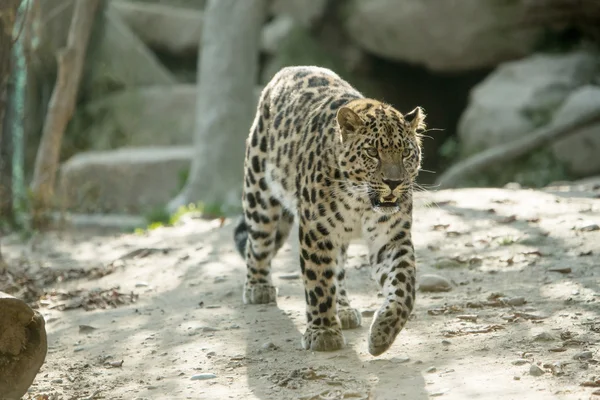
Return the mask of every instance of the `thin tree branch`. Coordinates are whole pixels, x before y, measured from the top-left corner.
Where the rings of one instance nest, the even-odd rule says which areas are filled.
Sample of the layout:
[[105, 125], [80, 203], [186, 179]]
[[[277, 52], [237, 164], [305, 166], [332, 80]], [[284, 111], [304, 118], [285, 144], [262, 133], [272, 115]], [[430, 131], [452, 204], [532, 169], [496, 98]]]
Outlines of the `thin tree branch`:
[[567, 136], [577, 133], [583, 128], [596, 123], [600, 123], [600, 109], [596, 109], [583, 115], [576, 120], [565, 123], [553, 123], [543, 127], [519, 139], [504, 145], [494, 147], [474, 155], [456, 164], [443, 173], [436, 182], [439, 189], [443, 189], [456, 187], [458, 183], [472, 174], [481, 172], [491, 167], [507, 163], [515, 159]]
[[71, 23], [69, 30], [66, 47], [57, 52], [57, 61], [58, 65], [57, 78], [49, 104], [35, 163], [34, 176], [31, 186], [33, 206], [33, 225], [42, 225], [45, 212], [51, 207], [53, 199], [56, 174], [58, 168], [62, 138], [65, 130], [74, 112], [79, 86], [83, 72], [84, 59], [95, 16], [100, 0], [76, 0]]

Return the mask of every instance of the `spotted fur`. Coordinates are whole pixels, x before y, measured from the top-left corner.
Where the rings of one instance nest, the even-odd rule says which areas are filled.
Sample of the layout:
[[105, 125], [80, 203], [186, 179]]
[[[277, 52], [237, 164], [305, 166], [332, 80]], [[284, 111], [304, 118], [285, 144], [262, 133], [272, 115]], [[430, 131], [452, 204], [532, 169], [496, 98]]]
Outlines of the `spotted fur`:
[[238, 249], [247, 262], [247, 273], [242, 300], [248, 304], [276, 302], [276, 290], [271, 281], [270, 262], [285, 241], [295, 221], [299, 224], [300, 263], [305, 291], [307, 327], [302, 340], [304, 348], [319, 351], [337, 350], [345, 344], [342, 330], [361, 326], [361, 314], [350, 305], [346, 288], [344, 266], [348, 244], [354, 237], [363, 237], [368, 244], [371, 264], [386, 300], [374, 316], [369, 335], [369, 352], [374, 355], [380, 355], [390, 347], [408, 319], [415, 301], [415, 258], [411, 235], [412, 213], [412, 188], [421, 164], [421, 145], [419, 133], [425, 127], [423, 111], [418, 107], [404, 115], [389, 105], [364, 97], [349, 84], [331, 71], [322, 67], [286, 67], [278, 72], [263, 90], [247, 142], [243, 196], [244, 215], [236, 227], [234, 235]]

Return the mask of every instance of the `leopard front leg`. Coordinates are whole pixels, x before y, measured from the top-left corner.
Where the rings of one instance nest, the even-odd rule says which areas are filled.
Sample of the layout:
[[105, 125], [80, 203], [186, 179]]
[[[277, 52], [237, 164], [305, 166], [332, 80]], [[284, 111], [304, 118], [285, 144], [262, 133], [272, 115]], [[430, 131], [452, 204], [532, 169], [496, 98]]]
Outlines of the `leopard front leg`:
[[377, 229], [372, 229], [368, 235], [371, 266], [375, 269], [375, 277], [381, 288], [385, 299], [384, 303], [375, 314], [369, 332], [368, 350], [372, 355], [377, 356], [388, 350], [407, 321], [414, 305], [416, 268], [414, 252], [410, 231], [411, 223], [410, 217], [402, 216], [403, 217], [388, 218], [382, 217], [369, 223], [364, 231], [369, 231], [369, 225], [377, 224]]
[[302, 345], [304, 349], [316, 351], [330, 351], [337, 350], [343, 347], [345, 342], [342, 332], [342, 327], [337, 312], [337, 294], [338, 289], [335, 276], [337, 251], [327, 234], [328, 230], [324, 225], [319, 222], [307, 223], [301, 220], [299, 229], [300, 249], [300, 263], [305, 290], [307, 323], [307, 327], [302, 339]]
[[362, 319], [359, 310], [351, 307], [350, 302], [345, 284], [346, 272], [344, 268], [347, 260], [347, 245], [343, 245], [340, 249], [338, 257], [337, 267], [337, 287], [338, 285], [337, 294], [338, 316], [341, 323], [342, 329], [352, 329], [361, 326]]

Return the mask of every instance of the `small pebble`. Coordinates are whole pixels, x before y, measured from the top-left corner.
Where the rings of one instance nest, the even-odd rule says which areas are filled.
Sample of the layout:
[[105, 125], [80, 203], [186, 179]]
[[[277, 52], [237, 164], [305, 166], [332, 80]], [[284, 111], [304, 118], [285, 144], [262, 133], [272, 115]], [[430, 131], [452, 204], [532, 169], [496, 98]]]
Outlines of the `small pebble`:
[[97, 328], [94, 327], [89, 325], [79, 325], [79, 333], [88, 333], [93, 331], [97, 329]]
[[63, 382], [63, 380], [59, 378], [60, 379], [55, 379], [51, 380], [51, 383], [54, 384], [62, 384]]
[[78, 347], [74, 349], [74, 352], [80, 352], [84, 350], [84, 348], [82, 347]]
[[556, 339], [553, 335], [547, 332], [542, 332], [534, 336], [534, 341], [552, 341]]
[[365, 317], [372, 317], [374, 315], [375, 311], [376, 310], [363, 310], [361, 313], [362, 316]]
[[279, 278], [283, 280], [291, 280], [300, 279], [300, 274], [298, 273], [290, 273], [288, 274], [283, 274], [279, 275]]
[[511, 362], [512, 365], [518, 365], [516, 366], [523, 365], [529, 363], [529, 361], [525, 359], [518, 359]]
[[429, 373], [433, 373], [437, 371], [437, 368], [433, 366], [431, 367], [428, 368], [428, 370], [427, 368], [425, 372]]
[[119, 368], [123, 366], [124, 360], [117, 360], [119, 361], [114, 361], [106, 363], [106, 365], [107, 365], [114, 368]]
[[506, 301], [507, 304], [513, 306], [520, 306], [526, 303], [524, 297], [513, 297], [515, 298], [511, 298]]
[[202, 330], [204, 332], [213, 332], [218, 331], [218, 328], [207, 326], [205, 327], [203, 327]]
[[591, 351], [584, 351], [573, 355], [572, 359], [573, 358], [575, 360], [587, 360], [592, 358], [593, 354]]
[[272, 342], [266, 342], [262, 344], [261, 348], [264, 350], [276, 350], [279, 348]]
[[425, 292], [443, 292], [448, 291], [452, 289], [451, 284], [449, 280], [441, 276], [433, 274], [426, 274], [422, 275], [419, 281], [419, 290]]
[[589, 224], [580, 227], [579, 230], [584, 232], [588, 232], [600, 230], [600, 226], [597, 224]]
[[513, 380], [519, 381], [521, 378], [518, 376], [513, 376]]
[[191, 378], [191, 380], [204, 380], [213, 379], [217, 377], [215, 374], [211, 373], [201, 373], [199, 374], [194, 374]]
[[449, 345], [452, 343], [448, 340], [442, 340], [441, 344], [442, 343], [444, 345]]
[[149, 285], [148, 283], [144, 282], [139, 282], [135, 283], [135, 285], [136, 288], [144, 287], [148, 287]]
[[448, 390], [446, 389], [442, 390], [436, 392], [433, 392], [428, 395], [431, 397], [439, 397], [445, 394]]
[[535, 376], [540, 376], [544, 374], [545, 372], [544, 370], [535, 364], [533, 364], [530, 366], [529, 373], [530, 375]]

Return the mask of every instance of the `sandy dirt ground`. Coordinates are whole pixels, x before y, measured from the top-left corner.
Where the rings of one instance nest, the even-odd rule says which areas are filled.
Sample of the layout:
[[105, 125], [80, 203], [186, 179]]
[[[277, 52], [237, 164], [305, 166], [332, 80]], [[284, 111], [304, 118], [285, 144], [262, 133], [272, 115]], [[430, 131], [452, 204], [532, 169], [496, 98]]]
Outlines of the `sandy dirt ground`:
[[366, 250], [361, 242], [351, 245], [348, 269], [350, 298], [363, 315], [363, 327], [345, 332], [348, 345], [338, 352], [318, 353], [301, 350], [300, 341], [304, 326], [304, 298], [294, 235], [273, 262], [274, 281], [279, 290], [277, 305], [242, 305], [241, 297], [245, 266], [232, 245], [233, 221], [205, 220], [188, 216], [176, 227], [159, 228], [144, 234], [126, 234], [73, 229], [39, 235], [25, 243], [17, 236], [5, 237], [2, 246], [12, 265], [40, 271], [60, 271], [59, 279], [47, 286], [39, 307], [47, 322], [49, 354], [26, 399], [379, 399], [383, 400], [468, 399], [600, 399], [600, 188], [555, 188], [543, 191], [498, 189], [442, 191], [420, 195], [416, 201], [414, 232], [420, 282], [431, 273], [449, 282], [449, 292], [419, 292], [413, 316], [390, 350], [377, 358], [367, 352], [367, 336], [372, 314], [382, 302], [366, 261]]

